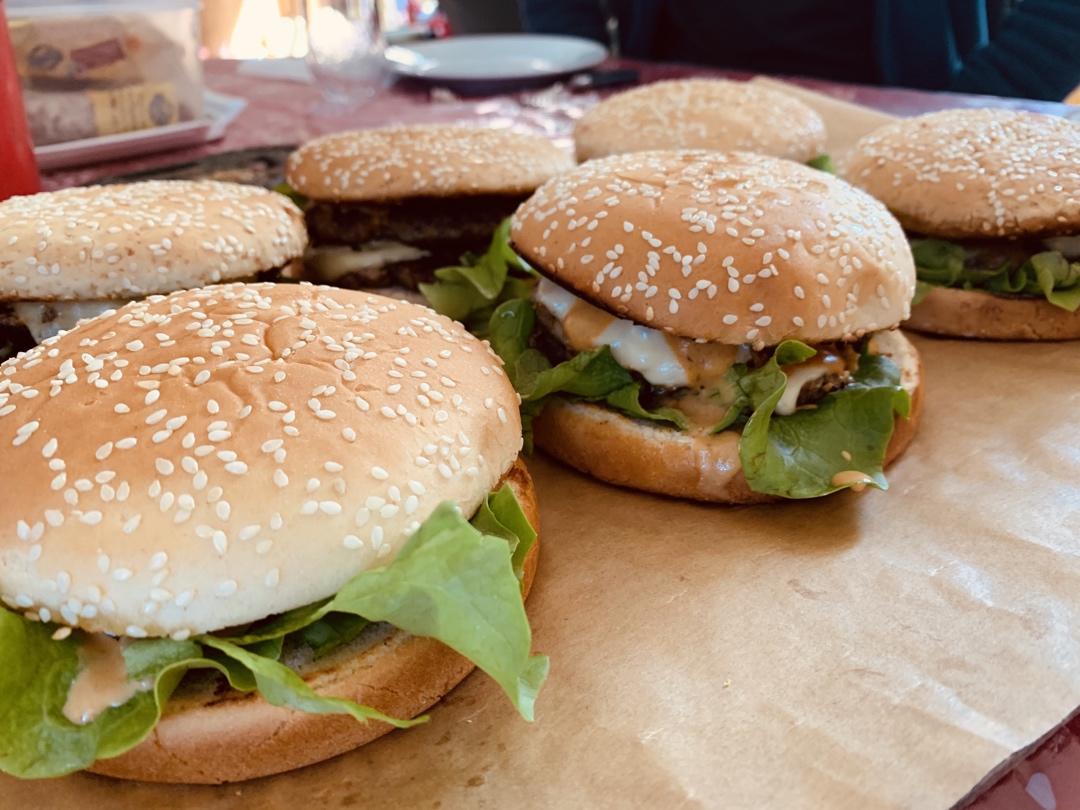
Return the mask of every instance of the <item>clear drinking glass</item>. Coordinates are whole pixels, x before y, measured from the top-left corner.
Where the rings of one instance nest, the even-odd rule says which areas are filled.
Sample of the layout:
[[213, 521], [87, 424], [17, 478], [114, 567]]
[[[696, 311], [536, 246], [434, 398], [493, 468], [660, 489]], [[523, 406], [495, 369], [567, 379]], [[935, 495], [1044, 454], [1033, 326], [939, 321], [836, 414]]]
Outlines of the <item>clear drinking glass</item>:
[[380, 26], [376, 0], [300, 0], [305, 13], [308, 36], [308, 49], [307, 62], [315, 81], [329, 102], [340, 105], [350, 105], [367, 100], [375, 94], [382, 73], [384, 42]]

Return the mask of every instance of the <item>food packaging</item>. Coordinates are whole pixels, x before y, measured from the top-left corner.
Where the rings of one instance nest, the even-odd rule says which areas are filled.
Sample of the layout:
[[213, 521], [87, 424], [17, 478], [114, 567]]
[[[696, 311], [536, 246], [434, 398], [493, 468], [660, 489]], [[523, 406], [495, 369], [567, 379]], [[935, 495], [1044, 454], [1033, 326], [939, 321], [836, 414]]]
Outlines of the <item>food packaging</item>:
[[22, 82], [27, 115], [33, 140], [37, 146], [123, 133], [195, 120], [203, 114], [203, 85], [198, 53], [198, 0], [68, 0], [61, 2], [34, 0], [8, 0], [9, 28], [17, 71]]

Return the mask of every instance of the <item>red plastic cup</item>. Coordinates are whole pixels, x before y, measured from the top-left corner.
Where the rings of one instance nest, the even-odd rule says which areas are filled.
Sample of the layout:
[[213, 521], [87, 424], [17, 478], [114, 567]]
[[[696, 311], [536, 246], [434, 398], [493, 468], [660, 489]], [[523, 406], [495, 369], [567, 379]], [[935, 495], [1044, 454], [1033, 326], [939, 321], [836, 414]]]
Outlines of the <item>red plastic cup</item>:
[[16, 67], [4, 10], [4, 0], [0, 0], [0, 200], [19, 195], [37, 193], [40, 189], [40, 180], [35, 161]]

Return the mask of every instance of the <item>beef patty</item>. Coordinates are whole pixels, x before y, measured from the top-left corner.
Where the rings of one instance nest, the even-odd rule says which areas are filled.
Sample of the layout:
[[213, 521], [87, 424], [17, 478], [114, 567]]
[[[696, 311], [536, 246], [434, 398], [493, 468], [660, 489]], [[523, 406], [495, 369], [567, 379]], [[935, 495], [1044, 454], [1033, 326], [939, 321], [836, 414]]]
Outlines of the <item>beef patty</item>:
[[442, 243], [468, 241], [474, 249], [485, 245], [501, 221], [511, 214], [524, 199], [524, 195], [501, 195], [487, 194], [445, 198], [423, 197], [387, 202], [312, 202], [304, 213], [312, 246], [343, 245], [358, 247], [372, 241], [394, 241], [428, 250]]

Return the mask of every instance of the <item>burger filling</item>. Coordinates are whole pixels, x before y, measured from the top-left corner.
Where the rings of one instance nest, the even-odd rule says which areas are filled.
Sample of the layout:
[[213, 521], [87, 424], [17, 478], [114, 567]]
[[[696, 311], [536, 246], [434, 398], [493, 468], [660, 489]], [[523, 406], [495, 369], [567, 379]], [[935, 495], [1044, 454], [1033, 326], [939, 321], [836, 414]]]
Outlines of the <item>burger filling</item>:
[[815, 497], [846, 487], [887, 486], [881, 469], [897, 415], [907, 416], [911, 398], [901, 383], [901, 370], [880, 348], [885, 334], [871, 335], [854, 342], [810, 345], [791, 339], [766, 349], [689, 340], [610, 315], [546, 279], [538, 280], [531, 300], [511, 300], [500, 305], [492, 315], [488, 335], [522, 398], [523, 420], [527, 427], [552, 396], [600, 404], [633, 419], [651, 422], [658, 429], [709, 434], [732, 430], [740, 433], [740, 459], [748, 485], [757, 492], [794, 498]]
[[466, 325], [475, 334], [486, 337], [493, 312], [501, 303], [528, 297], [536, 282], [536, 273], [511, 247], [509, 238], [511, 221], [508, 216], [495, 229], [484, 254], [464, 254], [457, 263], [435, 269], [430, 282], [418, 286], [433, 309]]
[[536, 537], [510, 486], [505, 484], [487, 497], [470, 523], [453, 503], [443, 503], [414, 533], [391, 564], [360, 573], [327, 599], [246, 626], [203, 635], [175, 634], [172, 638], [116, 637], [71, 629], [93, 604], [65, 606], [58, 617], [19, 594], [5, 594], [0, 612], [0, 710], [4, 731], [0, 738], [0, 770], [22, 778], [53, 777], [84, 769], [99, 759], [114, 757], [140, 744], [159, 721], [165, 704], [182, 681], [190, 683], [211, 674], [239, 692], [258, 691], [269, 703], [305, 712], [346, 714], [362, 722], [377, 720], [402, 728], [426, 721], [426, 717], [397, 719], [347, 699], [318, 696], [295, 670], [365, 634], [375, 642], [391, 625], [414, 635], [435, 638], [466, 657], [496, 680], [525, 720], [532, 720], [536, 695], [547, 674], [548, 659], [530, 654], [531, 634], [523, 605], [521, 584], [525, 561]]
[[919, 302], [935, 287], [982, 291], [996, 295], [1045, 299], [1051, 304], [1073, 313], [1080, 309], [1080, 236], [1071, 235], [1010, 240], [994, 239], [949, 241], [912, 235], [910, 239], [917, 270], [918, 283], [915, 302]]
[[[0, 360], [12, 356], [64, 331], [72, 329], [79, 321], [99, 316], [105, 312], [114, 310], [135, 299], [110, 299], [80, 300], [29, 300], [0, 302]], [[287, 266], [261, 272], [243, 281], [276, 281], [295, 276], [294, 268]]]
[[[679, 337], [613, 316], [541, 277], [533, 293], [540, 329], [552, 337], [567, 356], [608, 346], [615, 360], [623, 367], [641, 378], [645, 401], [676, 408], [684, 413], [689, 423], [701, 427], [711, 427], [722, 420], [736, 396], [733, 371], [736, 364], [758, 369], [768, 361], [772, 350], [754, 350], [749, 346], [697, 341]], [[848, 344], [832, 344], [817, 347], [817, 356], [786, 370], [788, 383], [774, 410], [777, 415], [790, 415], [801, 405], [812, 405], [829, 392], [846, 386], [857, 366], [858, 355]]]
[[396, 285], [418, 290], [420, 284], [433, 281], [435, 269], [457, 264], [462, 258], [486, 244], [492, 233], [523, 199], [520, 195], [483, 194], [441, 198], [417, 198], [379, 203], [357, 202], [309, 202], [305, 214], [312, 245], [305, 260], [311, 280], [352, 288]]

